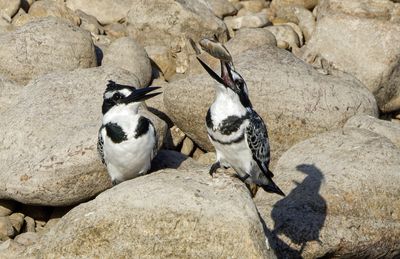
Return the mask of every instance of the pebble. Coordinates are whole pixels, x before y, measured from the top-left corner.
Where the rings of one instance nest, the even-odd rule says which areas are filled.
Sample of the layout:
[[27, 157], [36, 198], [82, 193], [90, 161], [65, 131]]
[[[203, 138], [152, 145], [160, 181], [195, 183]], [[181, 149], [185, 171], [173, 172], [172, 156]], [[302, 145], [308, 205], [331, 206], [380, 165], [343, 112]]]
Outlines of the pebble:
[[22, 233], [23, 232], [35, 232], [35, 220], [32, 218], [28, 216], [27, 215], [24, 219], [25, 223], [23, 229]]
[[9, 200], [0, 200], [0, 217], [5, 216], [7, 216], [11, 214], [15, 208], [17, 204], [15, 201]]
[[17, 212], [19, 213], [14, 213], [9, 216], [10, 221], [13, 227], [17, 233], [20, 233], [24, 223], [24, 214]]
[[4, 241], [14, 236], [15, 232], [15, 231], [9, 218], [10, 217], [0, 217], [0, 240], [3, 241]]
[[33, 232], [27, 232], [19, 234], [15, 237], [14, 241], [20, 244], [25, 246], [29, 246], [34, 244], [38, 241], [39, 237], [39, 236], [37, 233]]
[[188, 137], [186, 137], [183, 142], [181, 150], [181, 153], [188, 156], [191, 154], [194, 148], [194, 144], [192, 140]]

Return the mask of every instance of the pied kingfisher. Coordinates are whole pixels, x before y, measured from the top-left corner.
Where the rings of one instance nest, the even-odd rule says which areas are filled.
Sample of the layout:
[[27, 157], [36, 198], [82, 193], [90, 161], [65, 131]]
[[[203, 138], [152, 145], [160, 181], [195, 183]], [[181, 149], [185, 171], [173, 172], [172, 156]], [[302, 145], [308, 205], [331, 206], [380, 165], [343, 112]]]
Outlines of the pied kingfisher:
[[159, 87], [149, 87], [138, 89], [131, 86], [117, 84], [113, 81], [109, 81], [103, 96], [103, 100], [102, 111], [103, 115], [102, 124], [99, 131], [97, 148], [102, 161], [106, 166], [114, 186], [121, 182], [147, 173], [151, 165], [151, 161], [156, 154], [157, 148], [157, 136], [155, 128], [151, 121], [137, 113], [141, 102], [142, 102], [161, 93], [151, 93], [151, 91], [161, 88]]

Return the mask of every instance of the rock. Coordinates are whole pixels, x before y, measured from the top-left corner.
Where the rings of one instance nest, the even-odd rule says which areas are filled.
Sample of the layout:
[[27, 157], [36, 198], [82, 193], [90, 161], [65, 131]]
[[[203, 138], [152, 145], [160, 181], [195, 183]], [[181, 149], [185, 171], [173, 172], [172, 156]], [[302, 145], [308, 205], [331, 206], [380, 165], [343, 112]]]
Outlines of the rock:
[[267, 7], [268, 7], [268, 5], [266, 1], [260, 0], [247, 0], [245, 1], [240, 1], [240, 4], [243, 8], [244, 9], [249, 11], [253, 13], [255, 13], [259, 12], [263, 9]]
[[400, 150], [386, 138], [364, 129], [346, 128], [322, 134], [297, 144], [285, 153], [279, 160], [274, 172], [275, 176], [274, 180], [287, 195], [283, 200], [275, 195], [259, 192], [255, 200], [260, 213], [266, 224], [266, 230], [270, 245], [279, 258], [319, 258], [323, 257], [344, 258], [395, 258], [400, 250], [400, 205], [399, 194], [400, 174]]
[[194, 144], [192, 140], [190, 138], [186, 137], [183, 142], [181, 150], [181, 153], [188, 156], [191, 154], [194, 148]]
[[37, 233], [33, 232], [24, 232], [26, 233], [19, 234], [19, 235], [15, 237], [14, 241], [22, 245], [26, 246], [30, 246], [34, 244], [38, 241], [39, 237], [39, 236]]
[[348, 120], [344, 126], [346, 128], [357, 128], [366, 129], [376, 133], [377, 134], [384, 136], [391, 140], [396, 146], [400, 148], [400, 124], [394, 122], [382, 120], [366, 115], [360, 115], [352, 117]]
[[203, 167], [199, 164], [191, 158], [179, 152], [171, 150], [160, 150], [157, 155], [153, 160], [152, 163], [151, 172], [153, 172], [164, 169], [171, 168], [169, 169], [188, 170], [201, 167]]
[[7, 216], [11, 214], [14, 210], [16, 208], [17, 204], [15, 201], [9, 200], [0, 200], [0, 217]]
[[206, 0], [210, 7], [213, 12], [217, 17], [222, 18], [226, 16], [234, 15], [237, 11], [237, 10], [232, 3], [231, 3], [227, 0]]
[[10, 220], [9, 217], [0, 217], [0, 241], [4, 241], [14, 236], [15, 232], [12, 225]]
[[65, 71], [96, 66], [96, 58], [93, 43], [89, 33], [62, 20], [52, 17], [48, 17], [37, 20], [19, 28], [15, 31], [7, 34], [0, 35], [0, 66], [0, 73], [12, 80], [16, 82], [25, 84], [31, 79], [35, 77], [55, 71]]
[[277, 25], [273, 26], [269, 26], [265, 28], [267, 30], [271, 32], [275, 37], [277, 42], [277, 46], [280, 48], [285, 49], [291, 49], [300, 47], [300, 40], [298, 35], [293, 28], [289, 25]]
[[305, 41], [309, 41], [315, 29], [316, 25], [315, 17], [313, 15], [311, 11], [303, 7], [299, 6], [288, 6], [284, 8], [280, 8], [275, 11], [278, 18], [285, 19], [298, 25], [304, 35]]
[[122, 68], [127, 70], [131, 72], [136, 75], [140, 83], [139, 85], [142, 87], [147, 86], [151, 79], [151, 64], [145, 49], [132, 39], [128, 37], [116, 39], [110, 46], [104, 56], [102, 63], [103, 66], [113, 66]]
[[28, 14], [33, 17], [49, 17], [49, 16], [61, 18], [72, 23], [73, 25], [77, 25], [79, 26], [81, 22], [80, 17], [74, 13], [71, 9], [66, 6], [64, 2], [57, 1], [51, 0], [40, 0], [42, 1], [37, 1], [33, 3], [29, 10]]
[[186, 136], [184, 132], [174, 125], [170, 130], [171, 138], [171, 143], [167, 143], [166, 145], [168, 149], [177, 149], [182, 143]]
[[19, 0], [0, 0], [0, 10], [3, 14], [8, 16], [10, 18], [14, 16], [17, 12], [20, 6], [21, 1]]
[[266, 26], [269, 22], [266, 13], [262, 11], [262, 12], [247, 15], [238, 17], [225, 17], [224, 21], [228, 27], [234, 29], [232, 30], [237, 30], [243, 28], [258, 28]]
[[0, 241], [0, 257], [6, 259], [22, 258], [21, 257], [21, 256], [24, 250], [24, 246], [18, 243], [11, 239], [8, 240], [2, 243]]
[[233, 57], [237, 56], [247, 50], [252, 49], [266, 45], [277, 46], [277, 42], [275, 36], [269, 31], [264, 29], [258, 28], [244, 28], [237, 31], [235, 37], [230, 40], [226, 43], [226, 47], [228, 48]]
[[23, 231], [21, 232], [35, 232], [35, 220], [32, 218], [28, 216], [24, 217], [24, 219], [25, 223], [23, 227]]
[[280, 8], [288, 6], [302, 6], [306, 8], [311, 10], [312, 9], [320, 2], [318, 1], [324, 1], [322, 0], [272, 0], [271, 7], [276, 8]]
[[196, 147], [194, 151], [192, 156], [194, 157], [192, 158], [196, 160], [204, 154], [204, 150], [203, 152], [200, 148]]
[[[222, 176], [212, 179], [204, 169], [182, 171], [172, 170], [161, 171], [121, 183], [117, 186], [99, 195], [92, 201], [77, 206], [61, 219], [58, 224], [40, 238], [38, 243], [28, 248], [25, 255], [30, 256], [38, 255], [58, 258], [79, 256], [84, 257], [137, 257], [162, 257], [187, 258], [191, 257], [212, 258], [218, 257], [227, 258], [275, 258], [272, 252], [266, 249], [265, 238], [256, 208], [253, 203], [247, 190], [239, 180], [226, 176]], [[231, 242], [238, 239], [242, 242]]]
[[112, 24], [106, 25], [104, 28], [107, 35], [115, 38], [119, 38], [128, 36], [127, 28], [126, 24], [114, 23]]
[[188, 38], [192, 39], [196, 42], [204, 38], [211, 38], [215, 36], [224, 43], [227, 39], [227, 29], [224, 23], [212, 13], [212, 11], [206, 6], [204, 1], [190, 0], [183, 1], [165, 0], [138, 0], [129, 12], [127, 18], [129, 35], [139, 42], [142, 46], [153, 45], [160, 45], [165, 46], [171, 49], [176, 58], [176, 69], [177, 73], [182, 73], [186, 72], [188, 68], [189, 56], [194, 56], [194, 51], [189, 43]]
[[159, 46], [153, 45], [151, 46], [146, 46], [145, 49], [148, 54], [149, 58], [153, 61], [156, 66], [163, 75], [165, 79], [165, 80], [169, 81], [171, 78], [176, 72], [176, 61], [170, 49], [164, 46]]
[[366, 85], [376, 98], [379, 107], [384, 113], [400, 109], [400, 91], [398, 85], [400, 74], [400, 45], [395, 43], [400, 41], [400, 4], [395, 4], [389, 1], [368, 0], [364, 1], [359, 0], [350, 2], [339, 0], [323, 0], [318, 9], [318, 22], [314, 33], [308, 44], [303, 57], [306, 61], [311, 63], [318, 56], [327, 60], [333, 68], [350, 73]]
[[[321, 74], [288, 52], [275, 47], [267, 45], [256, 49], [249, 50], [234, 58], [236, 71], [246, 80], [253, 106], [268, 125], [272, 151], [272, 157], [279, 157], [280, 152], [286, 150], [294, 144], [322, 132], [336, 128], [341, 128], [348, 119], [356, 114], [368, 114], [372, 116], [378, 116], [375, 99], [367, 89], [357, 80], [350, 76], [342, 75], [341, 77]], [[184, 79], [172, 82], [164, 89], [164, 103], [168, 111], [169, 116], [179, 128], [204, 150], [213, 150], [206, 133], [205, 118], [208, 108], [214, 100], [214, 81], [207, 73], [191, 76]]]
[[119, 22], [124, 20], [128, 12], [135, 1], [117, 0], [113, 1], [103, 0], [66, 0], [66, 5], [73, 10], [79, 9], [88, 14], [96, 17], [99, 22], [103, 25]]
[[79, 9], [74, 12], [79, 16], [79, 17], [81, 21], [80, 27], [95, 34], [104, 34], [104, 28], [100, 25], [95, 17], [91, 15], [89, 15]]
[[49, 220], [46, 224], [41, 234], [48, 231], [57, 224], [60, 220], [60, 218], [53, 218]]
[[39, 233], [39, 234], [43, 233], [43, 232], [45, 229], [46, 221], [36, 220], [35, 221], [35, 233]]
[[124, 69], [98, 67], [89, 69], [80, 69], [70, 72], [61, 72], [49, 74], [31, 81], [21, 93], [17, 104], [0, 115], [0, 119], [9, 123], [0, 125], [0, 141], [1, 145], [0, 156], [0, 199], [12, 199], [29, 204], [55, 206], [63, 206], [75, 204], [87, 200], [111, 186], [108, 175], [97, 154], [97, 140], [98, 130], [101, 124], [101, 114], [102, 96], [108, 80], [113, 80], [122, 84], [139, 85], [137, 77]]
[[12, 226], [17, 234], [20, 233], [24, 223], [24, 214], [17, 212], [19, 213], [14, 213], [9, 216], [9, 219], [12, 225]]
[[202, 155], [198, 158], [197, 162], [203, 165], [210, 166], [214, 163], [216, 162], [216, 153], [214, 152], [209, 152]]

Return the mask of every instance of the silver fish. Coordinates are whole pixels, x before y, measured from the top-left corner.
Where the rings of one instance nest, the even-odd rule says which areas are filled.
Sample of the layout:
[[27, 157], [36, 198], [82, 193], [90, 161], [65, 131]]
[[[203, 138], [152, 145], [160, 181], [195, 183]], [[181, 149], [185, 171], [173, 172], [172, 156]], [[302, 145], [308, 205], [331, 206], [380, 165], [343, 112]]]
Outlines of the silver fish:
[[215, 40], [211, 39], [202, 39], [199, 43], [203, 50], [210, 54], [212, 56], [222, 61], [231, 62], [232, 62], [232, 56], [223, 44]]

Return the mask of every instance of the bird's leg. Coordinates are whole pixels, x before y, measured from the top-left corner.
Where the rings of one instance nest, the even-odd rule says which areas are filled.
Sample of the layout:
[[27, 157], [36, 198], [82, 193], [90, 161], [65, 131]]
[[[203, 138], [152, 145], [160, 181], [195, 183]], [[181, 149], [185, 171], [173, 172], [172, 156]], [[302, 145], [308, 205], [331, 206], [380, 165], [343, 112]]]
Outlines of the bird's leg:
[[212, 165], [209, 171], [209, 173], [213, 178], [213, 174], [217, 171], [217, 169], [221, 168], [220, 162], [218, 160], [216, 163], [212, 164]]

